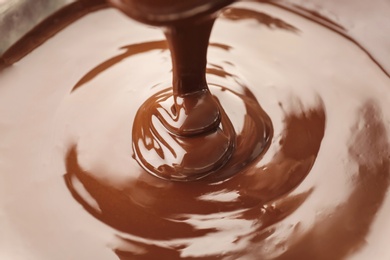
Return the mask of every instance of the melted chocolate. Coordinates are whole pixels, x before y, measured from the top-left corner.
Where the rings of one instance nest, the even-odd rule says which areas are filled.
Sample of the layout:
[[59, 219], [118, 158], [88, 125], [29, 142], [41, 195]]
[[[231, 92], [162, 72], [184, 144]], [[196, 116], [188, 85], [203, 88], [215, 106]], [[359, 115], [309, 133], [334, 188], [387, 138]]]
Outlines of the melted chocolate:
[[[89, 15], [75, 22], [11, 67], [2, 70], [0, 76], [0, 133], [4, 138], [0, 148], [1, 168], [0, 211], [0, 251], [6, 258], [57, 259], [241, 259], [388, 259], [390, 255], [386, 245], [390, 227], [387, 220], [390, 213], [388, 192], [390, 171], [389, 126], [389, 77], [354, 43], [330, 30], [290, 12], [264, 4], [254, 2], [240, 4], [224, 10], [216, 22], [210, 42], [206, 72], [209, 91], [221, 112], [221, 132], [228, 123], [234, 131], [235, 148], [223, 167], [198, 181], [190, 182], [173, 182], [154, 177], [142, 168], [131, 156], [133, 122], [150, 129], [136, 111], [152, 96], [174, 103], [174, 97], [169, 94], [171, 70], [169, 46], [158, 31], [131, 22], [111, 10], [103, 10]], [[161, 102], [144, 113], [153, 119], [157, 113], [166, 113], [165, 120], [171, 120], [172, 107]], [[171, 122], [172, 129], [163, 131], [180, 132], [180, 126]], [[74, 42], [74, 35], [87, 36]], [[272, 119], [273, 135], [268, 116]], [[158, 127], [160, 121], [150, 121]]]
[[[133, 146], [135, 158], [144, 169], [154, 175], [168, 180], [185, 181], [197, 180], [220, 170], [228, 161], [234, 152], [236, 144], [236, 136], [232, 125], [223, 109], [213, 97], [209, 90], [206, 80], [207, 51], [210, 35], [215, 19], [215, 11], [232, 2], [231, 0], [217, 1], [133, 1], [119, 1], [111, 2], [125, 13], [134, 18], [146, 23], [165, 25], [165, 35], [171, 52], [173, 76], [172, 83], [174, 89], [156, 93], [143, 104], [137, 113], [133, 127]], [[268, 147], [265, 143], [270, 137], [272, 132], [271, 121], [260, 108], [259, 112], [248, 114], [254, 117], [255, 139], [259, 140], [246, 147], [252, 156], [238, 156], [244, 165], [263, 152], [261, 148]]]

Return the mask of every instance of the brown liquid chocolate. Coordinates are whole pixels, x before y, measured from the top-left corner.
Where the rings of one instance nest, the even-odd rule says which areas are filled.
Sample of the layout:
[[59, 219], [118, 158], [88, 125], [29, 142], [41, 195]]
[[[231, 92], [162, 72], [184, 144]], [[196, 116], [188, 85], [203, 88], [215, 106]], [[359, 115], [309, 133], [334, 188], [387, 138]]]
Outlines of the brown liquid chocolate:
[[[144, 169], [154, 175], [168, 180], [185, 181], [198, 180], [219, 170], [224, 166], [235, 152], [236, 146], [236, 137], [233, 126], [221, 107], [211, 94], [206, 81], [207, 50], [211, 31], [215, 20], [215, 12], [233, 1], [229, 0], [207, 1], [133, 1], [112, 1], [112, 4], [128, 15], [144, 23], [164, 25], [165, 34], [172, 58], [172, 95], [170, 90], [156, 93], [145, 102], [138, 111], [133, 126], [133, 146], [135, 158]], [[254, 118], [255, 126], [254, 139], [259, 140], [245, 147], [251, 155], [246, 157], [242, 155], [236, 157], [244, 166], [262, 153], [272, 133], [271, 121], [259, 107], [258, 111], [249, 115], [260, 118]], [[235, 171], [240, 171], [239, 166]]]
[[[210, 38], [204, 37], [204, 47], [208, 45], [207, 61], [201, 56], [193, 79], [187, 84], [179, 84], [181, 71], [171, 59], [172, 42], [165, 40], [161, 31], [133, 22], [111, 8], [92, 12], [76, 21], [63, 13], [63, 24], [73, 22], [45, 42], [45, 30], [35, 30], [42, 44], [12, 66], [5, 67], [0, 74], [0, 196], [0, 259], [102, 259], [263, 259], [267, 260], [390, 259], [387, 241], [390, 230], [389, 182], [390, 170], [389, 120], [390, 78], [371, 56], [348, 38], [324, 26], [320, 18], [311, 21], [287, 9], [263, 2], [242, 2], [226, 8], [218, 16]], [[199, 111], [217, 111], [214, 116], [187, 124], [175, 119], [179, 110], [197, 112], [197, 103], [214, 104]], [[17, 48], [2, 57], [5, 65], [17, 60], [29, 47], [17, 52]], [[177, 162], [175, 171], [161, 167], [161, 153], [171, 165]], [[218, 166], [213, 165], [224, 153], [224, 148], [228, 155]], [[188, 88], [192, 96], [188, 100], [180, 87]], [[193, 169], [204, 167], [199, 176], [191, 174]], [[212, 142], [222, 144], [213, 149], [208, 146]], [[54, 34], [55, 28], [48, 29], [46, 37]], [[158, 21], [147, 23], [162, 25], [160, 15]], [[209, 119], [219, 117], [218, 125]], [[233, 146], [226, 145], [225, 140], [232, 140]], [[187, 24], [196, 21], [186, 16]], [[195, 15], [197, 20], [208, 12]], [[185, 176], [171, 176], [186, 171]], [[141, 155], [147, 160], [134, 160]]]

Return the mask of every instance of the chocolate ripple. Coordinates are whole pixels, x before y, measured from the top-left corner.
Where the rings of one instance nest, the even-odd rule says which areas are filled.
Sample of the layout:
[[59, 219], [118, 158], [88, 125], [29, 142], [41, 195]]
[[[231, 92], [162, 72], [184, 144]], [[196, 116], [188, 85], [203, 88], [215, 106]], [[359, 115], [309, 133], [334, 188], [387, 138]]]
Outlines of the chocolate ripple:
[[[389, 157], [389, 96], [386, 91], [390, 85], [389, 79], [367, 55], [346, 38], [301, 17], [268, 5], [253, 2], [240, 4], [231, 19], [227, 17], [217, 22], [211, 46], [207, 77], [212, 91], [232, 120], [238, 141], [250, 146], [256, 139], [252, 133], [253, 124], [247, 114], [260, 108], [269, 114], [274, 128], [271, 145], [246, 165], [231, 165], [218, 175], [192, 183], [173, 183], [156, 178], [142, 170], [132, 157], [130, 132], [135, 111], [148, 96], [167, 87], [170, 70], [166, 45], [159, 34], [147, 31], [144, 39], [141, 35], [123, 39], [122, 33], [139, 27], [123, 29], [110, 44], [120, 42], [111, 50], [104, 52], [108, 44], [102, 39], [90, 44], [99, 47], [95, 51], [71, 40], [66, 31], [61, 32], [17, 64], [1, 72], [0, 83], [2, 87], [1, 106], [3, 133], [7, 134], [1, 152], [4, 186], [0, 216], [6, 222], [4, 233], [7, 237], [5, 251], [37, 259], [52, 259], [61, 252], [68, 258], [110, 259], [111, 254], [122, 259], [184, 259], [354, 259], [368, 256], [380, 260], [388, 258], [382, 244], [388, 232], [385, 220], [388, 215]], [[59, 77], [54, 90], [52, 81], [43, 79], [38, 65], [43, 56], [38, 54], [46, 53], [51, 62], [44, 74]], [[96, 21], [92, 19], [68, 29], [81, 33], [88, 27], [91, 38], [97, 33], [91, 29]], [[111, 18], [109, 9], [91, 15], [99, 20], [108, 18], [107, 23], [117, 26], [122, 23]], [[69, 47], [70, 61], [52, 52], [60, 42]], [[88, 52], [90, 62], [80, 64], [80, 53]], [[13, 105], [8, 101], [21, 93], [25, 98]], [[98, 227], [107, 228], [109, 235], [100, 235]], [[277, 19], [263, 24], [265, 14]], [[141, 75], [139, 68], [148, 68], [150, 75]], [[21, 71], [30, 71], [22, 77], [17, 77]], [[17, 113], [28, 106], [29, 113]], [[115, 237], [107, 248], [111, 234]], [[22, 241], [30, 247], [20, 246]], [[96, 253], [109, 251], [107, 255]], [[65, 70], [58, 73], [59, 66]], [[118, 50], [117, 46], [128, 46]], [[127, 85], [122, 82], [135, 82]]]

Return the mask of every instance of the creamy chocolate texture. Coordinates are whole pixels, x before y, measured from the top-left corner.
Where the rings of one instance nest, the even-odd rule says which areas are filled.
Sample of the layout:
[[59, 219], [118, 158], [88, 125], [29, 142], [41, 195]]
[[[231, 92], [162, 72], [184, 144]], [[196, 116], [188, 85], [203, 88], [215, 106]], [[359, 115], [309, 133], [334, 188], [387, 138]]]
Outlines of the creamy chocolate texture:
[[[211, 95], [206, 80], [207, 49], [210, 35], [218, 9], [232, 2], [231, 0], [205, 1], [135, 1], [115, 1], [110, 2], [129, 16], [146, 23], [164, 25], [165, 34], [172, 58], [172, 89], [156, 93], [144, 103], [138, 111], [133, 126], [133, 147], [135, 158], [144, 169], [154, 175], [168, 180], [185, 181], [197, 180], [214, 173], [222, 168], [236, 151], [236, 136], [232, 124], [217, 101]], [[244, 166], [262, 153], [272, 134], [272, 128], [270, 120], [259, 107], [258, 111], [247, 115], [253, 117], [254, 126], [255, 142], [245, 148], [253, 156], [236, 155]], [[240, 171], [240, 167], [236, 167], [236, 171]]]
[[[323, 259], [386, 260], [390, 258], [388, 247], [390, 204], [389, 187], [390, 81], [385, 67], [380, 67], [372, 52], [353, 42], [340, 26], [336, 28], [320, 17], [310, 16], [311, 20], [284, 6], [254, 1], [237, 3], [223, 9], [216, 20], [209, 41], [208, 34], [203, 35], [204, 48], [208, 43], [207, 61], [202, 55], [192, 77], [188, 84], [179, 84], [181, 71], [171, 56], [173, 31], [166, 30], [167, 42], [161, 30], [135, 22], [111, 8], [91, 12], [76, 21], [70, 16], [62, 16], [65, 25], [68, 17], [72, 23], [44, 42], [56, 30], [38, 30], [43, 44], [11, 66], [21, 56], [17, 48], [2, 57], [4, 67], [0, 72], [0, 189], [0, 258], [9, 259], [191, 259]], [[196, 14], [195, 19], [215, 12], [219, 8]], [[198, 121], [204, 111], [213, 111], [208, 118]], [[159, 15], [158, 21], [146, 23], [167, 26]], [[212, 26], [207, 19], [194, 26]], [[179, 116], [189, 117], [195, 115], [186, 125]], [[198, 103], [207, 104], [196, 115]], [[28, 50], [19, 42], [22, 54]], [[86, 14], [90, 7], [76, 11]], [[186, 24], [195, 22], [186, 15]], [[161, 165], [162, 157], [171, 165]], [[121, 1], [130, 5], [134, 1]]]

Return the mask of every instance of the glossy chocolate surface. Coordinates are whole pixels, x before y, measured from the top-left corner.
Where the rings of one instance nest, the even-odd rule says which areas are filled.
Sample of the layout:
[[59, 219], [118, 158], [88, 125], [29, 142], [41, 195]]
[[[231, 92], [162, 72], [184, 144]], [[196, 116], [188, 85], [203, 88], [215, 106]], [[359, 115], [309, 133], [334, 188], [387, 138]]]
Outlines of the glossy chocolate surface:
[[[138, 110], [152, 95], [168, 95], [167, 89], [172, 86], [172, 68], [169, 47], [161, 31], [133, 22], [112, 9], [93, 12], [70, 25], [12, 66], [4, 67], [0, 73], [0, 133], [4, 140], [0, 146], [0, 195], [0, 253], [4, 258], [55, 259], [210, 259], [388, 259], [387, 237], [390, 233], [389, 165], [390, 80], [383, 69], [359, 46], [346, 37], [320, 24], [277, 6], [258, 2], [242, 2], [227, 8], [219, 15], [211, 35], [207, 59], [206, 78], [210, 92], [229, 120], [236, 136], [235, 151], [223, 167], [198, 181], [174, 182], [158, 178], [145, 171], [132, 156], [132, 133]], [[264, 117], [272, 121], [273, 134], [268, 147], [261, 147], [265, 124]], [[243, 163], [237, 158], [252, 158]], [[256, 121], [260, 112], [263, 119]]]

